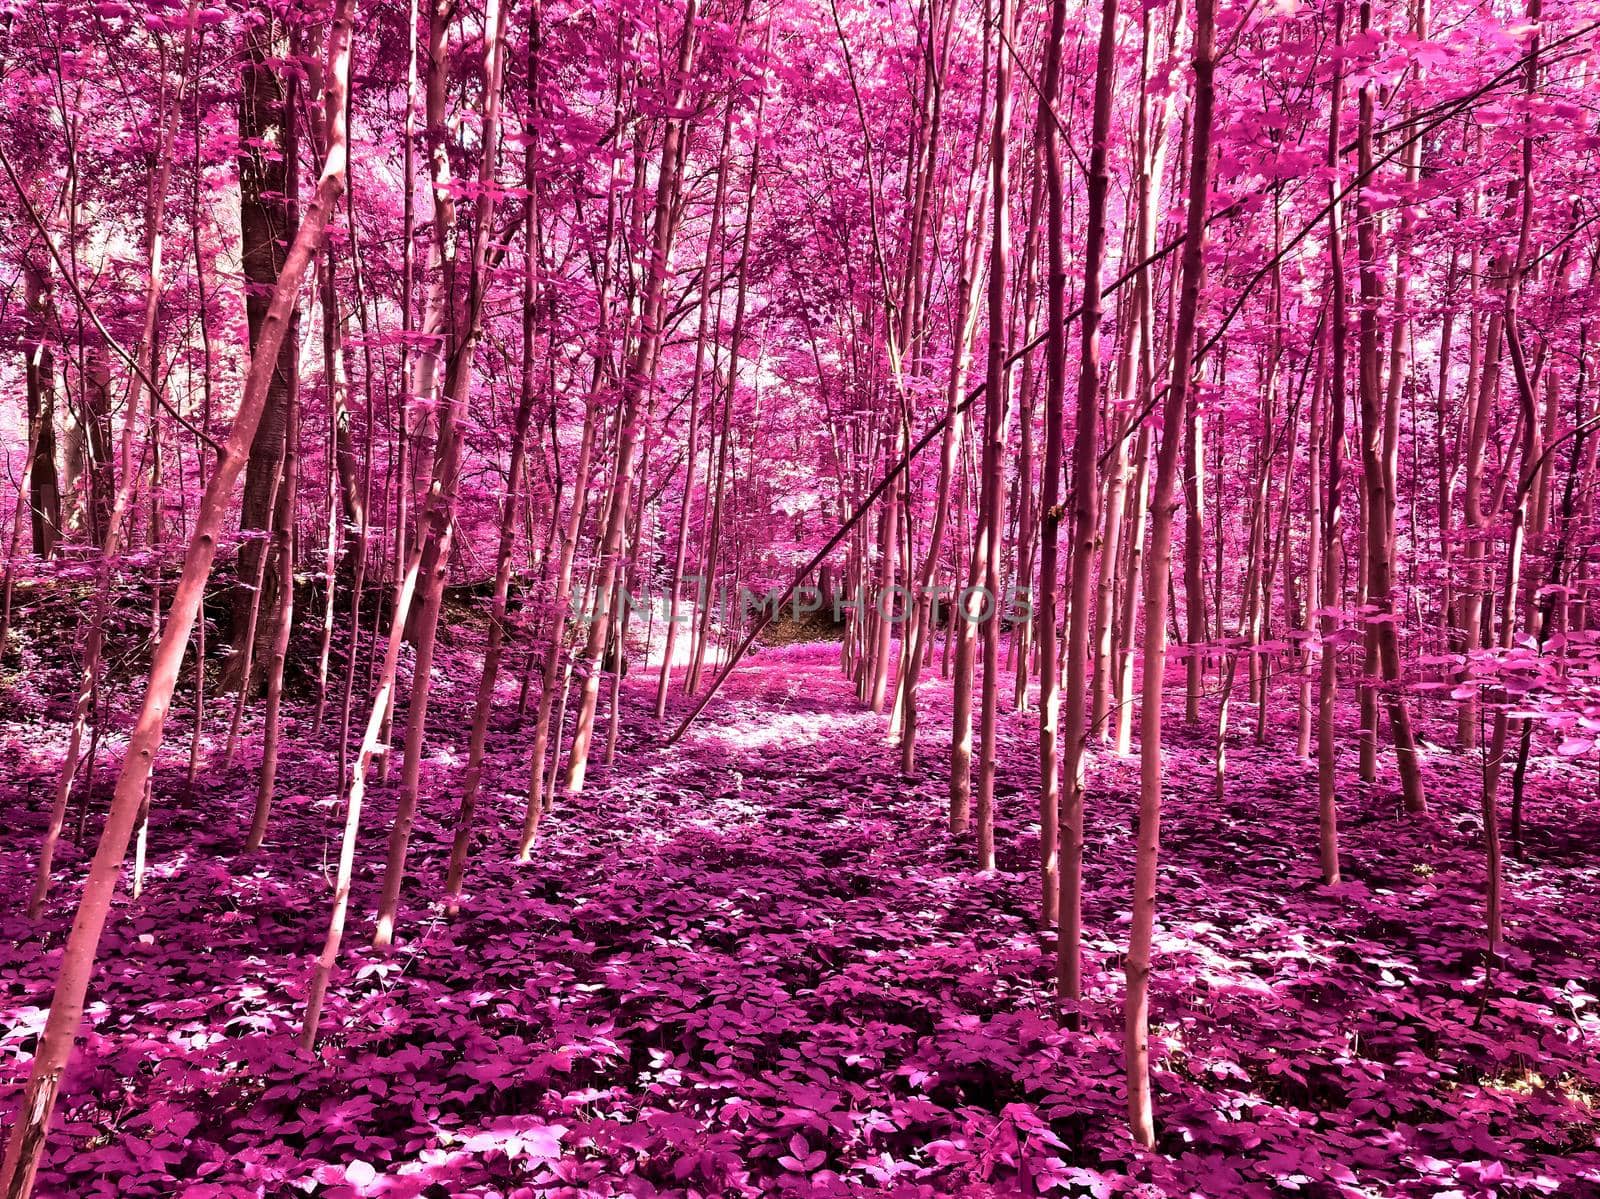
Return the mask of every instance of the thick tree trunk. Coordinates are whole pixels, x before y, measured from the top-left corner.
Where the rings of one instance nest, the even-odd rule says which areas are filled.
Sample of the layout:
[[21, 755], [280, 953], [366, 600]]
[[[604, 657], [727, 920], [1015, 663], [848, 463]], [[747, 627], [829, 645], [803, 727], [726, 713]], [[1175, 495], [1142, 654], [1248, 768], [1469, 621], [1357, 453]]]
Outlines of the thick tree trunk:
[[42, 558], [52, 557], [62, 531], [61, 492], [56, 462], [57, 450], [55, 423], [56, 393], [56, 369], [52, 343], [56, 318], [48, 262], [31, 252], [24, 261], [25, 387], [30, 450], [27, 468], [31, 516], [33, 553]]
[[[284, 18], [266, 12], [246, 31], [239, 116], [240, 220], [246, 313], [251, 353], [257, 353], [268, 306], [298, 220], [299, 92], [298, 73], [280, 68], [292, 39]], [[280, 348], [265, 411], [251, 446], [240, 507], [241, 542], [236, 565], [238, 581], [231, 599], [233, 649], [224, 682], [249, 690], [255, 680], [241, 675], [245, 650], [242, 639], [253, 598], [247, 579], [254, 579], [262, 562], [262, 601], [267, 611], [275, 611], [280, 580], [268, 540], [249, 533], [267, 528], [272, 518], [272, 494], [283, 449], [291, 389], [295, 386], [299, 357], [298, 308], [292, 309], [290, 329]], [[253, 663], [270, 657], [270, 646], [262, 642], [248, 656]], [[271, 632], [258, 623], [254, 631], [258, 640]]]

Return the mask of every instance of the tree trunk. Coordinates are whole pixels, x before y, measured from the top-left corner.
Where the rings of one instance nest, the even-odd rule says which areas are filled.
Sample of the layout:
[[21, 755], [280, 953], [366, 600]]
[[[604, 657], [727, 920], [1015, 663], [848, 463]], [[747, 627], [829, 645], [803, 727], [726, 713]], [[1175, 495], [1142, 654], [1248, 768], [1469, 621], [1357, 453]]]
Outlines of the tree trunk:
[[[662, 662], [657, 683], [654, 714], [657, 719], [664, 718], [680, 624], [685, 622], [681, 616], [682, 592], [687, 557], [689, 525], [694, 489], [695, 468], [700, 437], [701, 393], [707, 365], [706, 351], [710, 330], [713, 281], [718, 281], [718, 297], [723, 266], [724, 219], [729, 173], [728, 168], [735, 104], [730, 100], [725, 106], [716, 169], [716, 183], [702, 268], [695, 355], [689, 394], [690, 409], [685, 439], [685, 472], [669, 591], [670, 601]], [[694, 619], [694, 606], [691, 601], [689, 620]], [[743, 18], [738, 29], [743, 32]]]
[[482, 135], [473, 239], [464, 307], [456, 296], [456, 209], [449, 163], [445, 105], [450, 73], [449, 31], [450, 7], [431, 10], [427, 86], [427, 131], [434, 192], [434, 248], [442, 268], [442, 282], [451, 307], [446, 324], [444, 402], [439, 411], [433, 471], [417, 534], [423, 550], [419, 571], [420, 604], [415, 613], [416, 662], [408, 707], [400, 791], [390, 833], [373, 946], [382, 949], [392, 944], [417, 802], [438, 623], [451, 554], [464, 443], [463, 428], [489, 278], [488, 257], [494, 207], [494, 171], [498, 155], [505, 13], [498, 0], [488, 0], [483, 45]]
[[[1040, 775], [1041, 926], [1058, 923], [1063, 892], [1059, 869], [1063, 835], [1059, 820], [1061, 798], [1059, 732], [1060, 708], [1060, 669], [1058, 659], [1058, 597], [1060, 509], [1066, 369], [1066, 288], [1064, 183], [1060, 141], [1054, 110], [1060, 91], [1062, 53], [1067, 11], [1067, 0], [1052, 0], [1044, 63], [1044, 85], [1040, 91], [1039, 118], [1047, 203], [1044, 448], [1041, 472], [1039, 602], [1036, 616], [1040, 683], [1039, 723]], [[1057, 985], [1060, 999], [1076, 1001], [1079, 991], [1064, 978], [1069, 950], [1059, 948]], [[1072, 946], [1073, 985], [1077, 982], [1079, 947]]]
[[253, 816], [245, 847], [247, 852], [258, 851], [264, 842], [274, 796], [280, 738], [281, 705], [286, 658], [293, 627], [293, 570], [297, 547], [296, 516], [298, 496], [300, 416], [298, 380], [290, 386], [282, 463], [282, 481], [279, 487], [272, 549], [280, 582], [271, 631], [270, 654], [267, 665], [267, 690], [263, 729], [263, 752]]
[[[259, 352], [261, 328], [298, 219], [299, 94], [298, 73], [277, 65], [287, 59], [290, 36], [284, 19], [263, 11], [263, 18], [246, 31], [239, 117], [240, 220], [246, 313], [251, 354]], [[283, 450], [291, 390], [296, 382], [299, 352], [298, 307], [291, 311], [291, 325], [279, 351], [266, 408], [251, 445], [240, 509], [240, 533], [268, 528], [272, 516], [274, 482]], [[243, 581], [261, 574], [262, 602], [267, 611], [275, 611], [280, 580], [267, 540], [250, 536], [241, 542], [236, 566], [238, 581], [231, 599], [233, 652], [224, 683], [249, 690], [255, 680], [240, 673], [245, 657], [241, 636], [248, 622], [253, 590]], [[253, 663], [270, 657], [270, 646], [258, 643], [248, 657]], [[255, 625], [258, 640], [271, 631]]]
[[[96, 704], [96, 732], [90, 748], [98, 741], [100, 667], [117, 559], [121, 552], [124, 527], [139, 479], [135, 451], [141, 440], [141, 417], [145, 410], [139, 390], [154, 387], [156, 322], [165, 281], [162, 233], [175, 134], [184, 90], [193, 60], [193, 36], [198, 0], [190, 0], [179, 86], [172, 89], [158, 139], [156, 174], [151, 186], [146, 243], [148, 265], [142, 331], [137, 356], [125, 356], [135, 373], [135, 385], [126, 407], [119, 445], [121, 476], [107, 514], [96, 581], [96, 600], [85, 638], [67, 746], [57, 777], [57, 786], [36, 870], [35, 882], [28, 909], [32, 920], [41, 916], [50, 885], [53, 856], [63, 827], [78, 767], [91, 704]], [[27, 198], [8, 160], [4, 165], [40, 238], [49, 240], [49, 229]], [[134, 810], [128, 813], [128, 823], [111, 882], [113, 887], [142, 801], [142, 788]], [[27, 1192], [36, 1163], [38, 1146], [17, 1150], [34, 1163], [26, 1168], [18, 1194]], [[84, 949], [90, 960], [84, 968], [85, 988], [99, 929]], [[38, 1131], [40, 1137], [48, 1123], [48, 1109]], [[71, 1038], [78, 1018], [73, 1015], [73, 1029], [63, 1034]], [[45, 1106], [55, 1102], [52, 1089]], [[49, 1086], [59, 1085], [59, 1073]], [[9, 1163], [4, 1176], [12, 1177]]]
[[0, 1193], [8, 1199], [25, 1199], [30, 1194], [56, 1100], [82, 1016], [99, 941], [154, 762], [175, 683], [198, 610], [232, 492], [263, 411], [279, 345], [286, 337], [295, 295], [320, 242], [329, 214], [343, 187], [346, 158], [344, 122], [353, 0], [337, 0], [327, 41], [325, 122], [328, 130], [328, 149], [317, 191], [287, 255], [265, 317], [237, 415], [199, 509], [163, 635], [152, 662], [148, 686], [116, 784], [113, 799], [71, 931], [64, 947], [49, 1013], [0, 1171]]
[[1076, 1006], [1082, 994], [1082, 876], [1087, 693], [1089, 684], [1089, 641], [1096, 544], [1095, 531], [1099, 485], [1097, 464], [1100, 366], [1101, 282], [1107, 242], [1106, 213], [1109, 184], [1108, 156], [1116, 69], [1117, 0], [1102, 0], [1088, 178], [1088, 202], [1079, 370], [1072, 469], [1073, 518], [1066, 674], [1065, 753], [1062, 768], [1064, 791], [1059, 827], [1061, 874], [1057, 976], [1058, 999]]
[[31, 252], [24, 261], [25, 382], [30, 450], [27, 472], [31, 512], [33, 553], [43, 559], [52, 557], [61, 534], [61, 494], [56, 462], [55, 408], [56, 404], [56, 372], [52, 342], [56, 317], [48, 263]]
[[[1391, 597], [1395, 495], [1395, 465], [1386, 426], [1390, 421], [1380, 384], [1379, 307], [1382, 285], [1378, 275], [1375, 221], [1365, 186], [1357, 192], [1357, 235], [1361, 288], [1359, 393], [1362, 417], [1361, 443], [1366, 524], [1368, 635], [1383, 677], [1405, 809], [1414, 814], [1425, 812], [1426, 806], [1408, 706], [1402, 687], [1397, 624]], [[1358, 164], [1364, 180], [1373, 170], [1373, 114], [1375, 85], [1368, 81], [1359, 92]], [[1364, 684], [1363, 712], [1371, 705], [1371, 714], [1363, 724], [1364, 752], [1376, 751], [1376, 691]], [[1371, 27], [1371, 0], [1363, 0], [1361, 26], [1364, 35]], [[1391, 388], [1391, 407], [1398, 409], [1398, 392]]]
[[1182, 255], [1182, 288], [1173, 341], [1171, 386], [1163, 407], [1162, 433], [1152, 505], [1151, 540], [1145, 583], [1145, 627], [1137, 846], [1124, 1006], [1128, 1120], [1134, 1141], [1147, 1148], [1154, 1146], [1155, 1136], [1149, 1077], [1149, 982], [1154, 924], [1162, 790], [1162, 699], [1165, 677], [1172, 528], [1179, 457], [1192, 383], [1196, 327], [1205, 271], [1207, 200], [1210, 193], [1214, 55], [1213, 0], [1195, 0], [1193, 59], [1195, 78], [1186, 232]]
[[1012, 58], [1009, 41], [1014, 22], [1013, 0], [996, 0], [996, 18], [1001, 37], [995, 53], [996, 83], [991, 151], [992, 238], [988, 287], [988, 353], [978, 539], [974, 543], [974, 563], [982, 562], [982, 588], [977, 602], [990, 610], [982, 621], [983, 673], [979, 731], [978, 787], [975, 808], [978, 870], [987, 872], [995, 868], [993, 803], [996, 769], [999, 682], [999, 646], [1002, 623], [1000, 586], [1001, 528], [1007, 423], [1010, 394], [1006, 338], [1006, 292], [1010, 262], [1009, 163], [1009, 131], [1012, 103]]
[[[1327, 166], [1331, 199], [1328, 217], [1328, 240], [1332, 299], [1329, 404], [1328, 462], [1323, 498], [1321, 544], [1324, 557], [1321, 567], [1321, 657], [1319, 673], [1317, 737], [1319, 796], [1319, 853], [1323, 882], [1333, 886], [1340, 881], [1337, 815], [1337, 750], [1335, 734], [1339, 644], [1335, 637], [1343, 588], [1341, 544], [1347, 326], [1344, 239], [1338, 162], [1344, 91], [1343, 62], [1335, 67], [1331, 87]], [[1344, 34], [1344, 0], [1337, 0], [1334, 18], [1334, 41], [1342, 44]]]
[[[520, 487], [525, 470], [528, 432], [537, 391], [534, 382], [534, 348], [540, 292], [539, 263], [541, 233], [538, 158], [534, 144], [525, 146], [524, 183], [530, 194], [524, 226], [525, 252], [524, 262], [520, 392], [513, 430], [506, 493], [503, 500], [495, 580], [484, 659], [476, 698], [463, 791], [457, 815], [446, 885], [445, 911], [453, 917], [459, 909], [460, 894], [470, 847], [475, 804], [480, 783], [489, 721], [506, 633], [506, 616]], [[529, 113], [537, 117], [542, 5], [536, 0], [530, 19], [528, 61]]]
[[[622, 534], [631, 495], [641, 398], [653, 372], [662, 337], [664, 292], [676, 222], [674, 202], [681, 162], [679, 148], [687, 119], [671, 115], [664, 131], [652, 231], [651, 248], [638, 341], [624, 376], [620, 403], [617, 464], [605, 527], [599, 549], [601, 562], [595, 595], [608, 598], [619, 568]], [[585, 675], [565, 783], [568, 796], [581, 795], [587, 766], [600, 683], [599, 667], [610, 630], [610, 614], [603, 600], [590, 627], [584, 656], [589, 668]], [[671, 113], [683, 113], [688, 105], [697, 34], [698, 0], [688, 0], [679, 47]]]

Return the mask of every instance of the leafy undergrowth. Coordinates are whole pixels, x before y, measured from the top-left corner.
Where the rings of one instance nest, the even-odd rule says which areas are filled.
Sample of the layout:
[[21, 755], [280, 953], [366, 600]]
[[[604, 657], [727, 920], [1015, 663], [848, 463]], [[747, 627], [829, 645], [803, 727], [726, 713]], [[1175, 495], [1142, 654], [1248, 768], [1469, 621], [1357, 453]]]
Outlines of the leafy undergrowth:
[[[556, 805], [531, 864], [510, 861], [508, 837], [520, 820], [529, 730], [515, 728], [511, 687], [491, 747], [467, 911], [447, 922], [436, 907], [477, 662], [463, 651], [441, 673], [400, 946], [386, 957], [366, 947], [393, 787], [378, 787], [363, 843], [347, 948], [315, 1060], [294, 1049], [311, 956], [321, 945], [337, 831], [329, 760], [309, 750], [309, 713], [294, 712], [273, 835], [258, 857], [237, 852], [253, 795], [253, 759], [186, 792], [177, 746], [158, 778], [146, 895], [115, 910], [38, 1190], [50, 1196], [383, 1196], [1199, 1194], [1221, 1196], [1600, 1194], [1599, 873], [1591, 863], [1600, 828], [1593, 776], [1552, 755], [1531, 774], [1525, 858], [1507, 862], [1509, 951], [1485, 993], [1476, 758], [1428, 754], [1432, 816], [1404, 819], [1389, 787], [1342, 783], [1346, 883], [1317, 883], [1312, 769], [1242, 731], [1230, 751], [1226, 797], [1212, 796], [1209, 737], [1172, 726], [1153, 1005], [1159, 1150], [1137, 1152], [1122, 1126], [1120, 950], [1126, 934], [1136, 764], [1100, 754], [1092, 766], [1087, 838], [1088, 998], [1081, 1033], [1063, 1030], [1052, 1011], [1053, 945], [1036, 931], [1035, 718], [1007, 716], [998, 791], [1000, 871], [983, 877], [943, 830], [946, 710], [935, 697], [917, 780], [901, 781], [879, 718], [858, 710], [830, 646], [795, 646], [759, 654], [677, 748], [662, 749], [665, 727], [639, 719], [580, 801]], [[0, 1040], [0, 1113], [13, 1115], [82, 873], [82, 853], [66, 850], [48, 919], [33, 927], [20, 915], [57, 747], [50, 734], [12, 725], [20, 765], [0, 783], [5, 1033]], [[649, 678], [634, 678], [629, 713], [644, 711]]]

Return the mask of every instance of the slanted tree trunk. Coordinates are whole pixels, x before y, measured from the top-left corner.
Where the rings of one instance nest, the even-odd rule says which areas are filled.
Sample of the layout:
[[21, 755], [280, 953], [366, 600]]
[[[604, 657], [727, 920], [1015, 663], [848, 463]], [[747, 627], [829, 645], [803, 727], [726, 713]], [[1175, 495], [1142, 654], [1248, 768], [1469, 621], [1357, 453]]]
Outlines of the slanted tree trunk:
[[373, 945], [381, 950], [392, 944], [420, 787], [421, 765], [439, 617], [451, 555], [464, 443], [464, 422], [489, 280], [489, 240], [495, 206], [494, 173], [499, 146], [505, 11], [498, 0], [488, 0], [483, 41], [482, 130], [474, 227], [464, 300], [457, 296], [457, 224], [445, 107], [450, 74], [449, 26], [455, 9], [452, 2], [431, 9], [427, 82], [427, 135], [434, 193], [434, 251], [442, 269], [442, 285], [449, 309], [446, 321], [444, 401], [439, 411], [433, 471], [418, 527], [420, 603], [414, 613], [395, 614], [404, 626], [406, 616], [415, 615], [416, 662], [407, 714], [400, 791], [390, 832]]
[[[298, 289], [319, 246], [327, 220], [343, 186], [346, 163], [344, 121], [354, 0], [336, 0], [327, 40], [325, 119], [328, 149], [317, 190], [286, 257], [262, 326], [235, 420], [199, 508], [183, 566], [95, 856], [91, 864], [76, 917], [62, 953], [51, 1006], [0, 1170], [0, 1193], [10, 1199], [26, 1199], [31, 1190], [58, 1093], [82, 1017], [98, 945], [161, 740], [168, 708], [232, 495], [267, 400], [267, 391]], [[162, 171], [169, 170], [170, 154], [162, 155]], [[195, 6], [190, 4], [190, 29]]]

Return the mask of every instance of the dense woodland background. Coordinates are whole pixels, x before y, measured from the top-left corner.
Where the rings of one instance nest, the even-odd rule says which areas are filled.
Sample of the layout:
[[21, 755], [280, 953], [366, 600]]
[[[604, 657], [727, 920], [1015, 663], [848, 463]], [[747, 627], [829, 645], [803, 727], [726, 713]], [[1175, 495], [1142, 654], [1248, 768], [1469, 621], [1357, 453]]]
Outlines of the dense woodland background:
[[1600, 896], [1597, 324], [1600, 7], [1525, 0], [223, 0], [0, 4], [0, 536], [0, 927], [2, 1195], [1304, 1194], [1600, 1195]]

